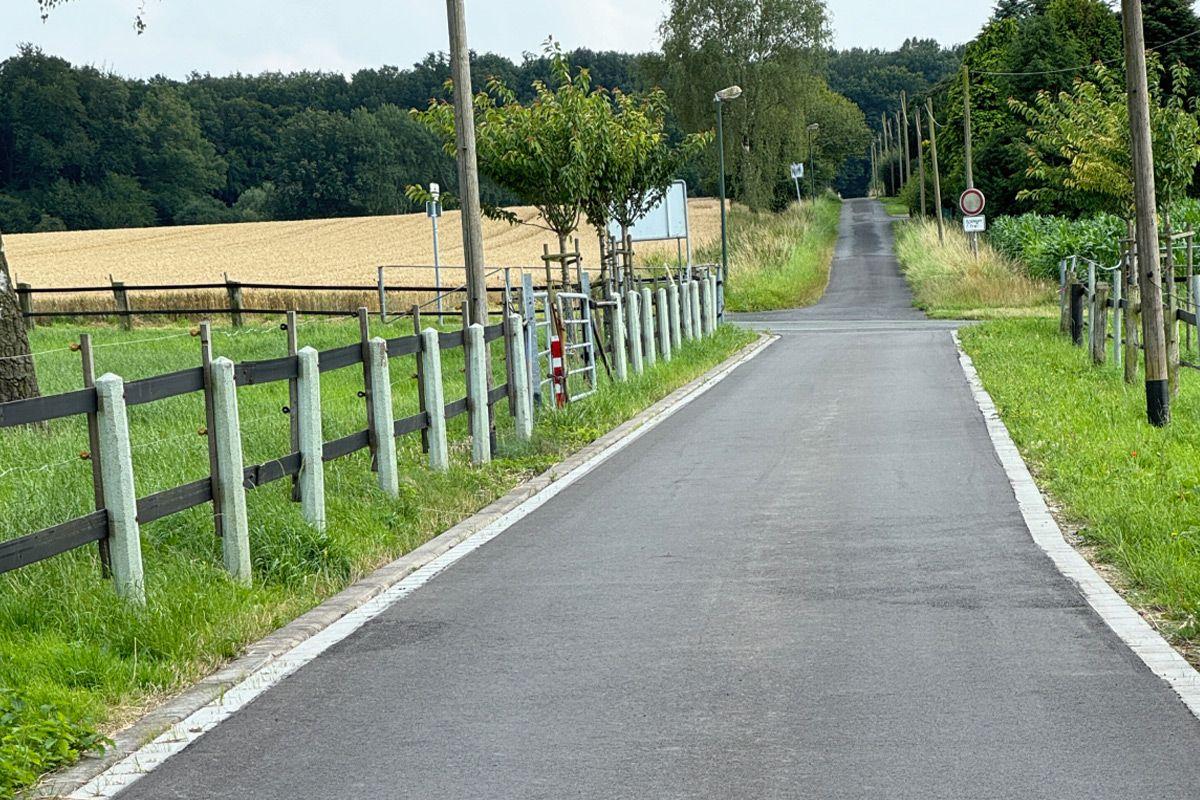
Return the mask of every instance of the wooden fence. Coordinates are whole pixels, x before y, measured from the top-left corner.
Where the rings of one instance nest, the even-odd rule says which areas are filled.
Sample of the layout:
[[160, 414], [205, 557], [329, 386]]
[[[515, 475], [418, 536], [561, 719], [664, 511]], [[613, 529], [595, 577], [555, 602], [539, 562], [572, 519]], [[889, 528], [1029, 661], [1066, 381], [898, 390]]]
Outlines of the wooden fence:
[[[305, 520], [319, 528], [325, 526], [323, 464], [368, 449], [383, 492], [398, 494], [395, 438], [419, 433], [432, 470], [448, 469], [446, 420], [468, 414], [474, 464], [491, 459], [494, 406], [505, 398], [519, 438], [532, 436], [535, 388], [540, 377], [536, 347], [528, 346], [540, 323], [535, 315], [506, 315], [500, 324], [440, 332], [429, 327], [417, 334], [387, 339], [368, 337], [368, 309], [359, 308], [359, 341], [319, 352], [309, 347], [296, 351], [294, 314], [289, 316], [289, 356], [237, 363], [211, 356], [208, 322], [200, 325], [201, 366], [128, 382], [110, 373], [94, 380], [85, 350], [85, 389], [0, 404], [0, 428], [51, 424], [54, 420], [82, 415], [87, 417], [95, 506], [91, 513], [0, 543], [0, 574], [98, 542], [104, 574], [111, 576], [121, 597], [144, 603], [139, 526], [211, 502], [226, 569], [240, 580], [250, 580], [250, 547], [245, 507], [245, 492], [290, 477], [294, 484], [292, 499], [300, 502]], [[607, 350], [613, 354], [616, 381], [653, 366], [655, 345], [663, 362], [684, 342], [712, 334], [718, 327], [715, 274], [683, 284], [628, 292], [626, 310], [617, 294], [589, 304], [609, 312], [611, 327]], [[127, 408], [198, 392], [203, 393], [210, 476], [139, 498], [135, 496]], [[288, 382], [291, 453], [250, 467], [243, 464], [237, 388]], [[368, 428], [325, 442], [321, 433], [320, 374], [357, 365], [362, 368]], [[416, 355], [417, 414], [393, 419], [389, 359]], [[447, 402], [443, 395], [441, 351], [463, 347], [465, 352], [467, 394]], [[489, 390], [487, 344], [503, 338], [506, 382]]]

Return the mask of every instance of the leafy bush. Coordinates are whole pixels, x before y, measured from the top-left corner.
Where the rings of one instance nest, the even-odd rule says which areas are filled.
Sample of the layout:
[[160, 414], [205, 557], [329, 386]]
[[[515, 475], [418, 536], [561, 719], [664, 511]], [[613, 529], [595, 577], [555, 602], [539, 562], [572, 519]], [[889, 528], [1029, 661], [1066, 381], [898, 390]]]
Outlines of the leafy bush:
[[0, 798], [10, 798], [18, 788], [31, 784], [42, 774], [56, 767], [73, 762], [86, 753], [102, 749], [112, 743], [94, 730], [88, 722], [71, 718], [60, 709], [49, 703], [35, 704], [27, 693], [0, 686]]

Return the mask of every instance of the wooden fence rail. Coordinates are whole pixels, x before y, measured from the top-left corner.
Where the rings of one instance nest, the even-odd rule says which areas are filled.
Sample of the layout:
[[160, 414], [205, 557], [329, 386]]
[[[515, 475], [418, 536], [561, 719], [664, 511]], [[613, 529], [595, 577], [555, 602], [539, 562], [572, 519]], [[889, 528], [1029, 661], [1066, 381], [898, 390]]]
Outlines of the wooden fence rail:
[[[323, 478], [313, 479], [324, 463], [370, 448], [382, 491], [396, 495], [394, 439], [418, 432], [431, 469], [447, 469], [446, 421], [467, 413], [470, 419], [473, 464], [490, 460], [495, 405], [506, 399], [520, 439], [531, 436], [535, 389], [540, 383], [538, 331], [548, 325], [562, 331], [562, 320], [539, 321], [529, 301], [524, 315], [509, 314], [501, 324], [464, 326], [461, 330], [420, 329], [420, 309], [413, 307], [414, 335], [368, 339], [366, 308], [359, 308], [360, 341], [318, 352], [308, 347], [298, 351], [289, 332], [289, 356], [236, 363], [210, 356], [206, 322], [200, 329], [203, 365], [128, 382], [111, 373], [91, 381], [90, 338], [84, 335], [85, 388], [65, 393], [0, 404], [0, 430], [88, 415], [90, 450], [81, 455], [92, 461], [96, 510], [50, 527], [0, 542], [0, 574], [98, 542], [105, 574], [113, 578], [118, 594], [134, 602], [144, 602], [138, 526], [211, 502], [214, 507], [214, 524], [223, 541], [226, 568], [240, 580], [250, 580], [244, 492], [287, 478], [295, 480], [291, 498], [301, 503], [306, 519], [316, 527], [324, 524]], [[133, 472], [126, 408], [199, 392], [204, 394], [210, 458], [210, 476], [139, 498], [133, 494]], [[629, 292], [629, 331], [622, 322], [620, 297], [614, 293], [599, 301], [583, 295], [590, 307], [617, 310], [607, 346], [618, 366], [616, 380], [627, 379], [626, 361], [635, 377], [643, 372], [641, 347], [649, 342], [659, 344], [663, 362], [683, 343], [711, 335], [718, 328], [714, 277], [712, 273], [671, 290]], [[288, 381], [292, 453], [259, 464], [243, 466], [236, 389]], [[357, 365], [362, 366], [368, 427], [328, 442], [320, 436], [320, 374]], [[391, 420], [389, 360], [408, 355], [417, 357], [418, 413]], [[442, 383], [441, 351], [464, 348], [467, 396], [445, 402]], [[485, 353], [497, 339], [504, 339], [505, 383], [489, 389]], [[656, 306], [640, 332], [636, 312], [641, 295]]]

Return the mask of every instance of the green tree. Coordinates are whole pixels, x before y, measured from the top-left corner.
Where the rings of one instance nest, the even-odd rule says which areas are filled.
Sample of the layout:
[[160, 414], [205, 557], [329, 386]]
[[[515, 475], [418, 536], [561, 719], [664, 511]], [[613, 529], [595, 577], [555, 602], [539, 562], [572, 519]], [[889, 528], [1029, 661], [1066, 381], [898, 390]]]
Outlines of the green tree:
[[[1111, 67], [1097, 64], [1090, 79], [1078, 79], [1070, 89], [1056, 94], [1040, 92], [1031, 104], [1013, 99], [1009, 104], [1028, 124], [1026, 152], [1028, 163], [1026, 174], [1035, 181], [1035, 186], [1023, 190], [1018, 198], [1047, 203], [1052, 207], [1085, 214], [1103, 211], [1130, 218], [1134, 205], [1129, 122], [1122, 75]], [[1149, 58], [1151, 124], [1155, 165], [1155, 180], [1164, 207], [1184, 196], [1200, 158], [1200, 123], [1186, 98], [1189, 73], [1178, 61], [1170, 71], [1170, 82], [1163, 80], [1166, 73], [1158, 57]]]
[[170, 221], [189, 202], [224, 185], [226, 164], [216, 153], [214, 145], [203, 137], [193, 111], [172, 86], [153, 86], [143, 100], [133, 124], [133, 132], [138, 145], [138, 171], [142, 184], [153, 196], [161, 220]]
[[[728, 104], [724, 110], [726, 166], [732, 170], [731, 191], [756, 209], [772, 205], [778, 189], [788, 186], [785, 165], [803, 151], [803, 132], [812, 109], [801, 105], [806, 98], [816, 98], [814, 87], [821, 85], [826, 45], [830, 35], [825, 4], [822, 0], [673, 0], [661, 30], [663, 41], [662, 75], [672, 106], [685, 130], [707, 130], [714, 122], [713, 94], [722, 88], [736, 83], [743, 88], [742, 98]], [[716, 172], [714, 156], [711, 173]]]

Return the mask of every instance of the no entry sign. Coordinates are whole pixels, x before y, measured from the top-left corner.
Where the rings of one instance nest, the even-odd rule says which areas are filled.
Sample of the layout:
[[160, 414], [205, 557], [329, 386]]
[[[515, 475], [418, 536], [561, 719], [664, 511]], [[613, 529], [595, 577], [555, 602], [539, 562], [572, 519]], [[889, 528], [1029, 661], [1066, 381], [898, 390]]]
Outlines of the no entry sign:
[[965, 217], [973, 217], [981, 215], [986, 205], [986, 200], [984, 194], [979, 190], [975, 188], [969, 188], [960, 195], [960, 210]]

